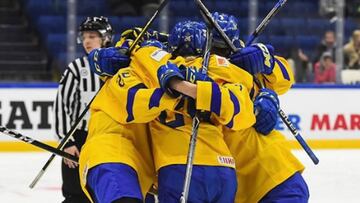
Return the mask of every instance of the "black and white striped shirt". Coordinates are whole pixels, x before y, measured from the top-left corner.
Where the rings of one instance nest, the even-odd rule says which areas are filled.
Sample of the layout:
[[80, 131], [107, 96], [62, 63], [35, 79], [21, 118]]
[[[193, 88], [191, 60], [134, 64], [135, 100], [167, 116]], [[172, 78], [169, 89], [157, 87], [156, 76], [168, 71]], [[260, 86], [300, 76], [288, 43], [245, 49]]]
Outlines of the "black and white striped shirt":
[[[78, 58], [69, 64], [67, 68], [64, 72], [60, 81], [59, 84], [57, 95], [55, 103], [55, 127], [56, 133], [60, 139], [64, 138], [65, 136], [75, 123], [77, 119], [100, 88], [101, 84], [100, 78], [95, 74], [91, 72], [88, 60], [86, 56], [82, 57], [83, 58]], [[88, 123], [87, 125], [90, 116], [88, 112], [81, 121], [76, 129], [87, 131]], [[70, 139], [74, 142], [73, 138]]]

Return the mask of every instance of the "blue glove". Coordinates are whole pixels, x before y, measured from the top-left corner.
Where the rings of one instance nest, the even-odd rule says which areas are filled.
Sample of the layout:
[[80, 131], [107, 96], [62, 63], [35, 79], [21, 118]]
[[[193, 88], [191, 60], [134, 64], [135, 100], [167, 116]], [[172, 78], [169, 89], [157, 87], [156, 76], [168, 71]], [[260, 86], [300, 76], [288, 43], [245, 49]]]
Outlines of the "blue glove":
[[90, 65], [91, 71], [98, 75], [103, 76], [113, 76], [119, 69], [124, 68], [129, 66], [130, 62], [130, 58], [127, 54], [126, 56], [127, 49], [124, 49], [116, 47], [111, 47], [107, 48], [101, 48], [92, 50], [88, 56], [89, 63]]
[[259, 43], [241, 49], [232, 55], [230, 57], [230, 62], [242, 68], [248, 72], [253, 75], [259, 73], [263, 73], [268, 75], [272, 73], [274, 66], [274, 48], [270, 45], [266, 45]]
[[262, 133], [260, 134], [266, 135], [270, 133], [275, 127], [278, 119], [279, 100], [277, 95], [274, 91], [264, 88], [266, 89], [261, 89], [254, 102], [254, 108], [256, 116], [256, 122], [254, 126], [257, 132]]
[[180, 71], [180, 72], [183, 76], [185, 80], [194, 84], [196, 84], [197, 81], [208, 81], [213, 82], [213, 80], [205, 74], [202, 73], [201, 68], [200, 70], [196, 70], [195, 68], [190, 67], [186, 67], [182, 65], [182, 66], [179, 67]]
[[169, 87], [169, 82], [173, 79], [177, 79], [184, 80], [184, 78], [179, 69], [176, 65], [169, 62], [165, 65], [160, 66], [157, 72], [157, 74], [160, 86], [167, 94], [175, 98], [179, 97], [180, 95], [180, 93], [174, 90]]

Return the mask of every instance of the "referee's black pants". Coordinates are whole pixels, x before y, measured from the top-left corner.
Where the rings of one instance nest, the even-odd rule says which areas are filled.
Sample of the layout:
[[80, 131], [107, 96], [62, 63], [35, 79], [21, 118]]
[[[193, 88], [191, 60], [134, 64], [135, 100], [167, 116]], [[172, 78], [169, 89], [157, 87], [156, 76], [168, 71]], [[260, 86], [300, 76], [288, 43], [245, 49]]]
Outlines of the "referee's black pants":
[[[79, 167], [74, 168], [70, 168], [66, 165], [65, 164], [63, 160], [62, 161], [62, 182], [63, 180], [62, 188], [62, 192], [65, 199], [62, 203], [91, 203], [83, 192], [80, 185], [79, 171]], [[87, 135], [87, 131], [85, 131], [77, 130], [74, 134], [73, 136], [75, 140], [75, 144], [80, 151], [82, 149], [81, 148], [85, 142]]]

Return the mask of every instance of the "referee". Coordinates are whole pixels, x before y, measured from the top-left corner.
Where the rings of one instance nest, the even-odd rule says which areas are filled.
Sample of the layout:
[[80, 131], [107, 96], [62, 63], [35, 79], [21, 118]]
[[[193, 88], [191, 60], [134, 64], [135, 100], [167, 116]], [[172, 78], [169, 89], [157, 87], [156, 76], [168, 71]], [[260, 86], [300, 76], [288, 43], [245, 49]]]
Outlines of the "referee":
[[[71, 62], [65, 70], [59, 83], [55, 105], [55, 125], [56, 133], [60, 140], [64, 138], [85, 108], [97, 92], [101, 85], [101, 81], [98, 76], [91, 72], [87, 57], [88, 53], [92, 50], [97, 48], [110, 46], [113, 38], [113, 30], [106, 17], [89, 17], [80, 25], [79, 29], [78, 42], [82, 44], [85, 51], [86, 55]], [[63, 158], [62, 165], [62, 192], [65, 199], [62, 203], [86, 203], [90, 202], [82, 191], [79, 178], [78, 164]], [[64, 151], [75, 156], [79, 156], [80, 150], [86, 139], [89, 115], [89, 111], [80, 122], [74, 134], [64, 147]]]

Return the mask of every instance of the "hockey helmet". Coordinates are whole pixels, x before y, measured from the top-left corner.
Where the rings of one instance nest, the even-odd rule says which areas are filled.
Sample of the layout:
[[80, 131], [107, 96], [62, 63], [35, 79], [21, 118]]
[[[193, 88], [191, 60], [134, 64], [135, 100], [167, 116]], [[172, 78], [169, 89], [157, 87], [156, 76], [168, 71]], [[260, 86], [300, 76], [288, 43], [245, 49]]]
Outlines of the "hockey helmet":
[[78, 42], [81, 43], [82, 41], [82, 36], [84, 31], [97, 31], [100, 35], [103, 41], [103, 46], [106, 47], [110, 46], [113, 41], [113, 37], [114, 33], [111, 25], [106, 17], [101, 16], [99, 17], [87, 17], [87, 19], [83, 21], [79, 27], [79, 29]]
[[[212, 14], [213, 19], [218, 23], [220, 27], [225, 33], [229, 38], [233, 44], [237, 47], [241, 46], [240, 43], [241, 43], [240, 38], [240, 32], [238, 28], [238, 19], [234, 16], [222, 13], [220, 13], [216, 12]], [[227, 45], [219, 33], [215, 30], [214, 29], [213, 38], [213, 46], [219, 48], [225, 48], [229, 47]]]
[[169, 47], [169, 51], [173, 53], [176, 57], [177, 55], [184, 56], [198, 56], [203, 54], [205, 48], [206, 40], [206, 26], [204, 23], [193, 21], [184, 21], [176, 24], [172, 30], [169, 37], [168, 41]]

